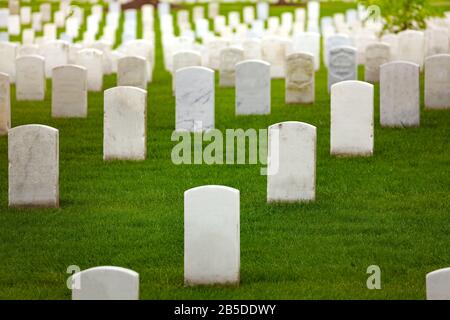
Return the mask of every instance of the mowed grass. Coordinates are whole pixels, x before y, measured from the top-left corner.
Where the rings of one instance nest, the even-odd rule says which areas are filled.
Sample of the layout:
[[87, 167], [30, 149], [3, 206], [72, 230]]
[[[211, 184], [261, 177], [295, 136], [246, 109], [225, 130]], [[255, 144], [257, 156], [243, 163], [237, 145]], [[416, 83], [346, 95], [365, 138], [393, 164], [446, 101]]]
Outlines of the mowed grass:
[[[390, 129], [379, 127], [379, 88], [375, 85], [375, 154], [368, 158], [336, 158], [329, 155], [330, 100], [326, 88], [326, 70], [323, 66], [316, 76], [316, 103], [312, 105], [284, 105], [284, 80], [272, 81], [272, 112], [266, 116], [234, 116], [234, 90], [216, 87], [216, 128], [223, 130], [230, 128], [265, 128], [274, 123], [291, 120], [307, 122], [317, 127], [317, 201], [305, 204], [266, 204], [266, 177], [259, 174], [261, 165], [173, 165], [170, 152], [176, 143], [171, 141], [175, 115], [169, 75], [163, 68], [160, 40], [158, 35], [156, 65], [153, 82], [148, 88], [148, 159], [142, 162], [103, 162], [102, 157], [103, 117], [103, 93], [89, 93], [89, 115], [87, 119], [51, 119], [50, 81], [45, 102], [15, 102], [15, 90], [12, 86], [12, 126], [35, 123], [48, 125], [60, 129], [60, 189], [61, 209], [8, 209], [8, 182], [7, 137], [0, 137], [0, 299], [70, 299], [70, 291], [66, 286], [68, 265], [77, 265], [82, 269], [103, 265], [115, 265], [133, 269], [140, 274], [141, 299], [425, 299], [425, 274], [435, 269], [450, 266], [450, 142], [450, 112], [422, 109], [420, 128]], [[241, 283], [239, 288], [204, 287], [186, 288], [183, 284], [183, 192], [190, 188], [208, 184], [226, 185], [241, 190]], [[381, 266], [382, 290], [366, 289], [367, 269], [371, 264]], [[352, 4], [322, 3], [322, 15], [345, 11]], [[115, 76], [106, 76], [105, 89], [115, 86]], [[236, 5], [221, 5], [222, 13], [243, 7]], [[278, 7], [272, 13], [294, 9]]]

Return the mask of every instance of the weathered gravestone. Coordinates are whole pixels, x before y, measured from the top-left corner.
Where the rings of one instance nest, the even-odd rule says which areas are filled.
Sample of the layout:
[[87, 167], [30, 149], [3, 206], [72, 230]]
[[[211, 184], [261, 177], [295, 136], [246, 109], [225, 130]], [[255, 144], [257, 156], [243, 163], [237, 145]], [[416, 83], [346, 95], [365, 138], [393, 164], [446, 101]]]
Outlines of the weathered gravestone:
[[373, 85], [365, 82], [357, 81], [343, 81], [333, 85], [331, 89], [331, 133], [330, 146], [332, 155], [347, 156], [369, 156], [373, 155], [374, 135], [373, 120], [374, 114], [373, 98], [374, 100]]
[[287, 104], [298, 103], [306, 103], [304, 104], [314, 103], [315, 97], [315, 83], [314, 56], [308, 53], [293, 53], [287, 57], [286, 62], [285, 94], [285, 100]]
[[219, 85], [222, 87], [234, 87], [235, 83], [235, 67], [238, 62], [242, 61], [244, 56], [244, 52], [242, 49], [231, 47], [220, 50], [222, 51], [220, 53], [219, 78]]
[[420, 120], [419, 66], [415, 63], [404, 61], [395, 61], [382, 65], [380, 69], [380, 122], [382, 126], [391, 127], [402, 127], [419, 126]]
[[331, 49], [329, 54], [328, 77], [328, 91], [330, 91], [332, 85], [341, 81], [350, 80], [357, 80], [357, 73], [356, 52], [356, 48], [343, 46]]
[[269, 36], [262, 39], [261, 47], [262, 49], [262, 59], [270, 63], [271, 67], [271, 78], [285, 78], [285, 60], [286, 50], [285, 43], [281, 37]]
[[85, 67], [87, 70], [87, 77], [88, 89], [89, 91], [98, 92], [102, 90], [103, 86], [103, 70], [102, 59], [103, 53], [99, 50], [90, 48], [78, 50], [77, 57], [77, 63], [75, 64]]
[[425, 107], [432, 109], [450, 109], [450, 54], [440, 54], [428, 57], [425, 61]]
[[86, 117], [88, 109], [87, 88], [87, 70], [83, 67], [75, 65], [62, 65], [54, 68], [52, 78], [52, 117], [61, 118], [79, 117], [82, 118]]
[[240, 195], [239, 190], [224, 186], [207, 185], [187, 190], [184, 194], [184, 277], [185, 285], [238, 285], [240, 277]]
[[412, 30], [406, 30], [398, 33], [398, 60], [402, 60], [412, 62], [418, 64], [421, 68], [423, 67], [425, 46], [424, 41], [424, 34], [422, 31]]
[[439, 269], [429, 273], [426, 276], [426, 294], [427, 300], [450, 300], [450, 268], [442, 268], [444, 269]]
[[16, 98], [18, 101], [25, 100], [36, 100], [34, 101], [44, 100], [46, 87], [45, 70], [45, 61], [43, 57], [38, 55], [29, 55], [25, 56], [21, 56], [16, 59]]
[[20, 126], [10, 129], [8, 133], [9, 184], [9, 207], [59, 207], [59, 135], [58, 130], [47, 126], [34, 124]]
[[201, 66], [202, 64], [202, 58], [200, 54], [198, 52], [190, 50], [182, 50], [184, 51], [180, 51], [173, 55], [173, 60], [172, 81], [172, 85], [173, 93], [175, 90], [175, 76], [177, 71], [183, 68], [194, 66]]
[[379, 81], [380, 67], [381, 65], [390, 61], [390, 45], [383, 43], [374, 43], [366, 46], [365, 59], [365, 64], [364, 78], [366, 82], [374, 83]]
[[309, 53], [314, 56], [314, 62], [315, 70], [320, 70], [320, 34], [316, 32], [303, 32], [298, 34], [293, 37], [293, 53], [302, 52]]
[[10, 82], [13, 83], [15, 82], [15, 77], [16, 73], [15, 64], [17, 48], [17, 45], [9, 42], [1, 42], [0, 40], [0, 72], [8, 74], [10, 78]]
[[48, 41], [41, 45], [40, 50], [41, 55], [45, 58], [45, 69], [46, 77], [48, 78], [52, 77], [52, 72], [53, 68], [63, 65], [65, 65], [68, 63], [69, 49], [69, 43], [65, 41], [61, 40], [55, 40], [53, 41]]
[[175, 88], [176, 96], [176, 130], [201, 131], [214, 128], [215, 118], [214, 73], [211, 69], [203, 67], [187, 67], [177, 71]]
[[104, 129], [103, 156], [104, 160], [145, 160], [147, 151], [146, 147], [147, 109], [147, 92], [140, 88], [128, 86], [116, 87], [104, 91]]
[[117, 86], [134, 86], [146, 90], [147, 86], [147, 67], [146, 69], [147, 62], [144, 57], [138, 56], [126, 56], [118, 59]]
[[271, 89], [270, 64], [261, 60], [245, 60], [236, 64], [236, 115], [263, 114], [270, 114], [271, 104]]
[[[323, 54], [324, 54], [324, 62], [326, 66], [329, 66], [330, 56], [331, 50], [332, 50], [339, 47], [352, 47], [353, 43], [351, 39], [348, 35], [344, 34], [335, 34], [325, 39], [325, 46]], [[356, 47], [355, 49], [355, 59], [356, 57]]]
[[10, 85], [9, 76], [4, 73], [0, 73], [0, 136], [7, 135], [9, 130], [11, 126], [11, 120], [10, 99]]
[[109, 266], [103, 266], [101, 267], [95, 267], [76, 273], [71, 277], [72, 289], [72, 300], [139, 300], [139, 274], [132, 270], [119, 267]]
[[315, 200], [316, 168], [316, 127], [306, 123], [293, 121], [288, 121], [275, 124], [269, 127], [267, 189], [267, 202], [288, 202], [311, 201]]

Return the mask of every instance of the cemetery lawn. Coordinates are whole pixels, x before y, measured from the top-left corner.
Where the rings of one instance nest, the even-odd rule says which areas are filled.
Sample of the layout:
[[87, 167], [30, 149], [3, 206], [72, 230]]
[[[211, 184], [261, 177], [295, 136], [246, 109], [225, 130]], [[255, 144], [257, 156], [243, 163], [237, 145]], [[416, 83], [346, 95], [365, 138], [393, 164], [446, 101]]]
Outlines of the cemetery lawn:
[[[157, 35], [157, 61], [153, 82], [148, 89], [148, 158], [142, 162], [104, 162], [102, 158], [103, 112], [103, 93], [89, 93], [89, 114], [87, 119], [51, 119], [51, 82], [44, 102], [16, 102], [14, 86], [12, 90], [12, 126], [35, 123], [48, 125], [60, 129], [60, 209], [8, 209], [8, 182], [7, 137], [0, 137], [0, 299], [70, 299], [71, 292], [66, 286], [68, 265], [77, 265], [82, 269], [103, 265], [114, 265], [133, 269], [140, 274], [141, 299], [425, 299], [425, 273], [450, 265], [450, 111], [422, 110], [420, 128], [396, 129], [380, 128], [378, 84], [375, 88], [375, 152], [372, 158], [336, 158], [329, 155], [330, 100], [326, 90], [327, 73], [324, 65], [316, 75], [316, 104], [310, 105], [284, 105], [284, 80], [272, 81], [272, 113], [266, 116], [234, 116], [234, 90], [216, 87], [216, 127], [223, 130], [230, 128], [265, 128], [274, 123], [291, 120], [307, 122], [317, 127], [317, 200], [312, 204], [266, 204], [266, 177], [259, 174], [261, 165], [173, 165], [170, 152], [176, 143], [171, 141], [175, 115], [169, 75], [163, 68], [160, 39]], [[239, 189], [241, 197], [241, 283], [240, 288], [216, 287], [184, 288], [183, 283], [183, 191], [204, 184], [220, 184]], [[366, 269], [370, 264], [381, 267], [381, 290], [368, 290]], [[341, 3], [322, 3], [322, 16], [343, 11], [353, 5]], [[242, 4], [222, 4], [221, 13], [242, 8]], [[104, 89], [115, 86], [115, 76], [106, 76]], [[271, 11], [278, 13], [285, 9], [278, 7]], [[363, 80], [363, 69], [358, 77]]]

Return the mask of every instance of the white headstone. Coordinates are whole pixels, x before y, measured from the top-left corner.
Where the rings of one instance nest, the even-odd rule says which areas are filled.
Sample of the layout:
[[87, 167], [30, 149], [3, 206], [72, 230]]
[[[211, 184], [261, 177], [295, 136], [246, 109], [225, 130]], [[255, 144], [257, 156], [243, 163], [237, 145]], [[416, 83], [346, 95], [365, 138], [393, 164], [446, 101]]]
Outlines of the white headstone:
[[222, 87], [234, 87], [235, 83], [235, 67], [237, 63], [243, 60], [244, 56], [244, 52], [241, 48], [230, 47], [221, 50], [220, 55], [219, 78], [219, 85]]
[[4, 73], [0, 73], [0, 136], [8, 135], [7, 134], [11, 126], [10, 91], [10, 85], [9, 76]]
[[450, 36], [449, 32], [450, 28], [433, 28], [425, 30], [425, 57], [426, 57], [438, 54], [444, 54], [449, 53], [449, 49], [450, 41], [449, 43]]
[[349, 156], [369, 156], [373, 154], [374, 136], [374, 127], [373, 123], [374, 111], [373, 101], [374, 97], [373, 85], [365, 82], [357, 81], [342, 81], [331, 86], [331, 138], [330, 143], [332, 155]]
[[8, 133], [9, 184], [9, 207], [59, 207], [59, 134], [57, 129], [42, 125], [24, 125], [10, 129]]
[[418, 126], [420, 122], [420, 106], [419, 71], [419, 66], [413, 63], [404, 61], [394, 61], [381, 66], [380, 71], [380, 122], [382, 126], [393, 127], [399, 127]]
[[439, 54], [428, 57], [425, 61], [425, 107], [432, 109], [450, 109], [450, 54]]
[[293, 104], [300, 103], [307, 104], [314, 103], [315, 99], [315, 79], [314, 60], [314, 56], [308, 53], [300, 53], [302, 52], [290, 54], [286, 59], [286, 67], [285, 90], [285, 102], [288, 104]]
[[38, 55], [28, 55], [26, 56], [21, 56], [16, 59], [16, 98], [18, 101], [23, 100], [44, 100], [45, 96], [46, 83], [45, 74], [45, 61], [43, 57]]
[[[348, 35], [344, 34], [335, 34], [325, 39], [324, 61], [325, 65], [327, 66], [329, 65], [330, 55], [331, 50], [338, 47], [347, 46], [352, 46], [353, 44], [351, 39]], [[355, 55], [356, 57], [356, 52]]]
[[352, 47], [342, 46], [341, 47], [337, 47], [330, 50], [328, 72], [328, 90], [330, 91], [332, 85], [339, 82], [347, 80], [357, 80], [357, 74], [356, 49]]
[[140, 88], [128, 86], [122, 86], [109, 89], [104, 91], [104, 133], [103, 156], [104, 160], [145, 160], [147, 151], [146, 147], [147, 115], [147, 92]]
[[62, 65], [54, 68], [52, 72], [52, 117], [62, 118], [79, 117], [83, 118], [87, 116], [87, 71], [84, 67], [73, 65]]
[[176, 96], [176, 130], [201, 131], [214, 128], [215, 118], [214, 75], [214, 71], [208, 68], [202, 67], [187, 67], [177, 71], [176, 76], [175, 88]]
[[103, 266], [101, 267], [94, 267], [74, 274], [71, 278], [73, 287], [72, 290], [72, 300], [139, 300], [139, 274], [132, 270], [119, 267], [107, 266]]
[[282, 38], [273, 36], [263, 38], [261, 46], [262, 50], [262, 59], [270, 63], [271, 67], [271, 78], [284, 78], [285, 74], [285, 58], [286, 54], [285, 47], [285, 43]]
[[185, 285], [238, 285], [240, 277], [240, 195], [239, 190], [223, 186], [208, 185], [187, 190], [184, 194], [184, 275]]
[[263, 114], [270, 114], [271, 106], [271, 89], [270, 64], [261, 60], [245, 60], [236, 64], [236, 115]]
[[411, 62], [418, 64], [421, 68], [423, 67], [424, 57], [424, 51], [425, 47], [424, 40], [424, 34], [422, 31], [412, 30], [406, 30], [398, 33], [398, 59]]
[[101, 91], [103, 87], [103, 64], [102, 58], [103, 54], [100, 50], [88, 48], [77, 51], [77, 63], [75, 64], [85, 67], [87, 71], [88, 90], [96, 92]]
[[48, 41], [41, 45], [40, 50], [41, 54], [45, 59], [45, 69], [46, 77], [49, 78], [52, 76], [52, 72], [53, 68], [63, 65], [65, 65], [68, 63], [69, 49], [70, 44], [65, 41], [61, 40], [55, 40], [53, 41]]
[[118, 60], [117, 82], [117, 86], [134, 86], [146, 90], [147, 86], [147, 70], [146, 65], [147, 63], [144, 57], [138, 56], [126, 56], [119, 59]]
[[385, 43], [373, 43], [366, 47], [365, 57], [365, 61], [364, 78], [366, 82], [374, 83], [379, 81], [380, 67], [381, 65], [390, 61], [390, 46]]
[[261, 42], [260, 40], [256, 38], [251, 38], [253, 39], [247, 39], [243, 41], [242, 45], [244, 52], [244, 60], [248, 60], [253, 59], [261, 60], [262, 58], [261, 46]]
[[13, 83], [15, 82], [16, 74], [15, 62], [17, 49], [17, 45], [10, 42], [0, 42], [0, 72], [8, 74], [10, 78], [10, 82]]
[[316, 127], [306, 123], [294, 121], [288, 121], [275, 124], [269, 127], [268, 148], [267, 202], [288, 202], [311, 201], [315, 201], [316, 167]]
[[202, 57], [198, 52], [190, 50], [182, 50], [173, 55], [173, 60], [172, 83], [172, 88], [174, 92], [175, 90], [175, 76], [177, 71], [181, 69], [186, 67], [197, 66], [201, 66], [202, 64]]
[[388, 44], [390, 47], [390, 55], [391, 61], [396, 60], [397, 60], [398, 54], [398, 35], [396, 34], [386, 34], [381, 37], [381, 42]]
[[426, 292], [427, 300], [450, 300], [450, 268], [442, 268], [444, 269], [439, 269], [429, 273], [426, 276]]
[[300, 52], [304, 52], [312, 54], [314, 58], [314, 65], [316, 71], [320, 69], [320, 34], [316, 32], [305, 32], [297, 34], [293, 38], [293, 53]]

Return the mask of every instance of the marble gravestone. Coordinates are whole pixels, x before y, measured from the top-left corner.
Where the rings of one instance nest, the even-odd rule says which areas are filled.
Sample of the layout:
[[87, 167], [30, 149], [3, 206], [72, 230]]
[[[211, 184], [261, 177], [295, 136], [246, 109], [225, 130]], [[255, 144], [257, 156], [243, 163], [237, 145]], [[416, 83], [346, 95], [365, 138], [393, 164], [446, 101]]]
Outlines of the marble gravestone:
[[301, 32], [303, 33], [296, 34], [293, 38], [293, 53], [302, 52], [309, 53], [314, 56], [314, 65], [316, 71], [320, 69], [320, 34], [316, 32]]
[[261, 60], [262, 58], [261, 45], [261, 40], [260, 40], [256, 38], [250, 38], [252, 39], [247, 39], [243, 41], [242, 45], [244, 52], [244, 60]]
[[332, 85], [341, 81], [350, 80], [357, 80], [357, 70], [356, 49], [352, 47], [343, 46], [331, 49], [329, 54], [328, 77], [328, 91], [330, 91]]
[[59, 135], [58, 130], [47, 126], [33, 124], [20, 126], [10, 129], [8, 133], [9, 187], [9, 207], [59, 207]]
[[390, 47], [390, 61], [397, 60], [398, 52], [398, 35], [396, 34], [391, 34], [387, 33], [389, 34], [384, 34], [380, 39], [382, 43], [385, 43], [389, 45]]
[[118, 59], [117, 86], [134, 86], [146, 90], [147, 86], [147, 67], [146, 69], [147, 62], [144, 57], [138, 56], [126, 56]]
[[17, 48], [17, 45], [13, 43], [9, 42], [4, 42], [0, 41], [0, 72], [8, 74], [10, 78], [10, 83], [15, 83], [15, 77], [16, 73], [15, 64]]
[[265, 114], [270, 114], [271, 106], [271, 88], [270, 67], [270, 63], [260, 60], [245, 60], [236, 64], [236, 88], [235, 92], [236, 96], [236, 115]]
[[16, 98], [18, 101], [31, 100], [39, 101], [44, 100], [46, 87], [45, 70], [45, 61], [43, 57], [38, 55], [28, 55], [26, 56], [21, 56], [16, 59]]
[[294, 121], [288, 121], [275, 124], [269, 127], [268, 139], [268, 162], [267, 185], [267, 202], [290, 202], [311, 201], [315, 201], [316, 167], [316, 127], [306, 123]]
[[443, 268], [431, 272], [426, 275], [426, 294], [427, 300], [450, 300], [450, 268]]
[[219, 76], [219, 85], [222, 87], [235, 87], [235, 76], [236, 76], [235, 72], [236, 64], [243, 60], [244, 55], [244, 51], [242, 49], [231, 47], [220, 50], [222, 51], [220, 53]]
[[[331, 51], [335, 48], [346, 46], [344, 47], [352, 47], [353, 44], [351, 39], [348, 35], [344, 34], [335, 34], [325, 39], [324, 58], [324, 62], [327, 67], [329, 66], [330, 56]], [[356, 47], [355, 49], [355, 59], [356, 57]]]
[[87, 70], [87, 75], [88, 91], [98, 92], [102, 91], [103, 85], [103, 64], [102, 59], [103, 53], [97, 49], [87, 48], [78, 51], [77, 56], [77, 63], [75, 64], [85, 67]]
[[41, 55], [45, 58], [45, 68], [46, 78], [52, 78], [52, 72], [53, 68], [63, 65], [68, 64], [69, 47], [69, 43], [65, 41], [61, 40], [53, 40], [55, 41], [50, 41], [43, 43], [40, 47], [40, 51]]
[[262, 53], [262, 60], [269, 62], [271, 67], [271, 78], [285, 78], [285, 60], [286, 50], [285, 43], [281, 37], [269, 36], [262, 39], [261, 45]]
[[421, 68], [423, 67], [425, 48], [424, 38], [424, 34], [422, 31], [412, 30], [406, 30], [398, 33], [398, 60], [402, 60], [412, 62], [418, 64]]
[[10, 129], [11, 125], [11, 118], [10, 89], [10, 85], [9, 76], [4, 73], [0, 73], [0, 136], [4, 136], [8, 134], [8, 130]]
[[220, 51], [228, 46], [228, 41], [224, 39], [220, 38], [214, 38], [216, 39], [209, 40], [206, 45], [207, 46], [208, 58], [208, 64], [207, 62], [208, 67], [214, 70], [218, 70], [219, 69], [220, 59]]
[[240, 194], [239, 190], [224, 186], [208, 185], [187, 190], [184, 194], [184, 280], [186, 286], [203, 285], [238, 285], [240, 280]]
[[176, 100], [176, 122], [175, 126], [176, 130], [186, 130], [192, 132], [213, 129], [215, 124], [214, 71], [208, 68], [202, 67], [188, 67], [176, 71], [176, 82], [175, 86]]
[[198, 52], [190, 50], [182, 50], [184, 51], [180, 51], [173, 55], [173, 59], [172, 82], [172, 87], [173, 93], [175, 90], [175, 76], [177, 71], [183, 68], [194, 66], [201, 66], [202, 64], [202, 57]]
[[314, 77], [315, 79], [314, 57], [312, 54], [306, 53], [293, 53], [288, 56], [286, 60], [285, 96], [285, 100], [286, 104], [294, 104], [299, 103], [310, 104], [315, 102], [315, 84]]
[[17, 57], [27, 55], [40, 55], [39, 46], [34, 44], [29, 44], [27, 45], [21, 45], [18, 49], [17, 53]]
[[427, 57], [438, 54], [444, 54], [449, 53], [450, 37], [450, 26], [449, 29], [441, 28], [430, 28], [425, 31], [425, 57]]
[[52, 76], [52, 117], [59, 118], [70, 118], [72, 117], [83, 118], [87, 117], [88, 106], [87, 81], [87, 70], [83, 67], [75, 65], [63, 65], [54, 68]]
[[420, 122], [420, 98], [419, 75], [419, 65], [411, 62], [403, 61], [395, 61], [382, 65], [380, 69], [380, 122], [382, 127], [402, 127], [419, 126]]
[[72, 300], [139, 300], [139, 274], [132, 270], [119, 267], [109, 266], [101, 266], [92, 268], [76, 273], [71, 277], [72, 289]]
[[425, 61], [425, 108], [430, 109], [450, 109], [450, 54], [439, 54], [428, 57]]
[[366, 48], [365, 56], [364, 73], [364, 78], [366, 82], [372, 83], [379, 82], [380, 67], [381, 65], [390, 61], [390, 45], [383, 43], [375, 43], [369, 44]]
[[373, 153], [374, 137], [374, 126], [373, 122], [374, 112], [374, 92], [373, 85], [366, 82], [358, 81], [343, 81], [333, 85], [331, 89], [331, 138], [330, 140], [331, 154], [339, 156], [371, 156]]
[[145, 160], [147, 152], [146, 143], [147, 137], [147, 92], [140, 88], [128, 86], [121, 86], [108, 89], [104, 91], [104, 127], [103, 156], [104, 160]]

